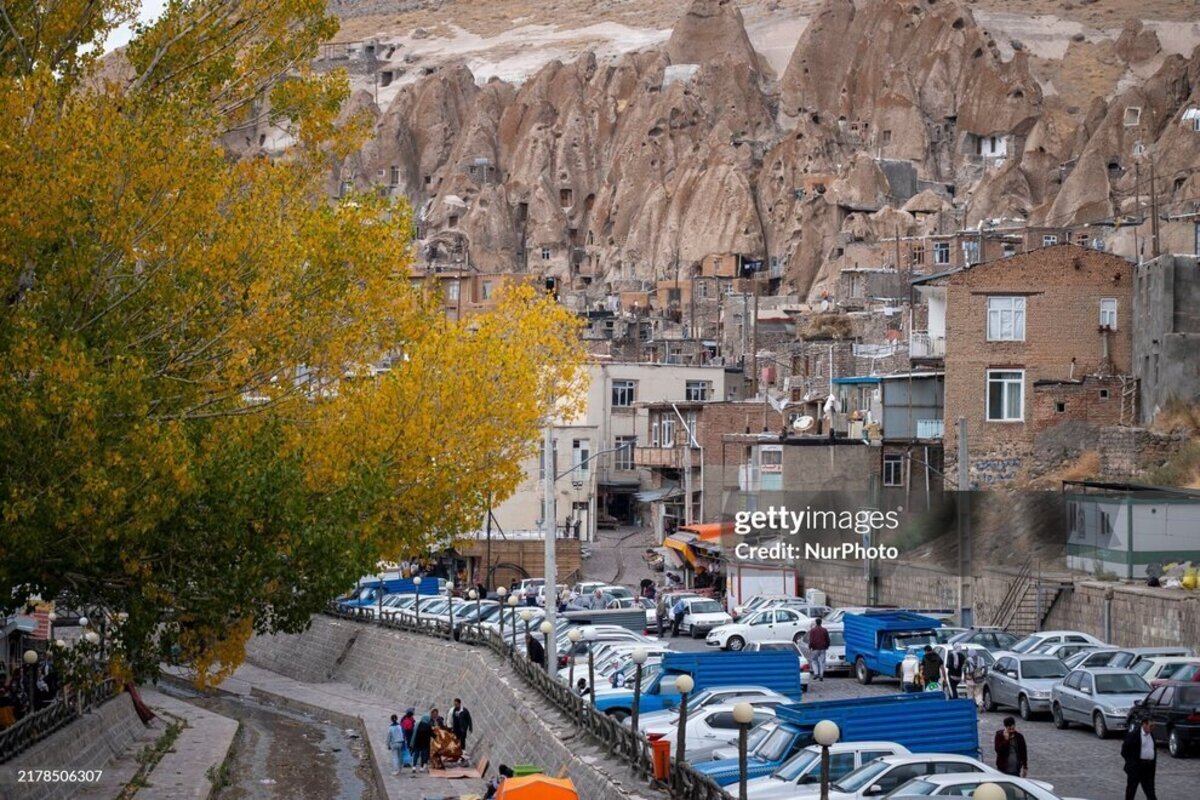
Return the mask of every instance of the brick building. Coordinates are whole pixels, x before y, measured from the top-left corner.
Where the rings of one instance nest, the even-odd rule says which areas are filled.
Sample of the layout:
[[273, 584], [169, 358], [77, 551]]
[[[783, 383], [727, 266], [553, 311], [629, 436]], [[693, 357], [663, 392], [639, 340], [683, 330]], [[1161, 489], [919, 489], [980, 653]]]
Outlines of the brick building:
[[[1118, 257], [1074, 245], [1058, 245], [1005, 259], [914, 280], [914, 285], [929, 304], [927, 339], [944, 342], [944, 358], [933, 347], [921, 353], [923, 362], [944, 361], [945, 374], [945, 419], [951, 420], [967, 418], [972, 482], [985, 483], [1012, 480], [1031, 467], [1036, 437], [1066, 422], [1082, 423], [1089, 428], [1136, 422], [1136, 382], [1132, 376], [1132, 265]], [[953, 481], [956, 469], [956, 426], [947, 423], [944, 438], [947, 472]]]

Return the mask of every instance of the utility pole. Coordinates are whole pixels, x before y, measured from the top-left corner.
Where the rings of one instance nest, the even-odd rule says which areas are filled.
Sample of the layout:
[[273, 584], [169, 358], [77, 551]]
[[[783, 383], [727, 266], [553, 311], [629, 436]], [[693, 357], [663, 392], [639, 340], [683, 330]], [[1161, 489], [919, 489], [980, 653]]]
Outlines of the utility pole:
[[757, 355], [758, 347], [757, 328], [759, 292], [759, 282], [756, 274], [753, 280], [754, 291], [753, 296], [754, 300], [752, 322], [752, 335], [753, 377], [753, 385], [756, 398], [760, 387]]
[[958, 603], [957, 614], [960, 626], [969, 628], [973, 621], [973, 585], [969, 585], [966, 574], [972, 563], [971, 544], [969, 454], [967, 420], [964, 416], [957, 419], [958, 487], [957, 499], [959, 548]]
[[491, 557], [492, 521], [492, 494], [489, 492], [486, 525], [486, 547], [484, 588], [490, 591], [491, 587], [491, 576], [492, 572], [491, 567], [492, 562]]
[[[556, 499], [555, 495], [556, 467], [554, 457], [554, 429], [552, 412], [548, 410], [544, 433], [544, 490], [543, 527], [545, 539], [545, 562], [544, 566], [545, 588], [545, 620], [554, 626], [558, 599], [556, 568]], [[545, 666], [548, 674], [552, 679], [557, 677], [557, 657], [555, 635], [546, 636], [545, 651]]]
[[694, 523], [693, 512], [692, 460], [691, 455], [692, 446], [695, 439], [694, 432], [678, 409], [676, 404], [672, 402], [672, 407], [684, 430], [687, 438], [684, 449], [684, 477], [685, 507], [684, 516], [686, 526]]
[[1135, 256], [1138, 264], [1142, 263], [1141, 253], [1138, 244], [1138, 230], [1142, 223], [1140, 199], [1140, 159], [1135, 162], [1135, 213], [1137, 217], [1134, 227], [1134, 234]]
[[1160, 254], [1159, 217], [1156, 186], [1154, 164], [1153, 160], [1150, 160], [1150, 188], [1152, 219], [1151, 234], [1153, 239], [1152, 243], [1151, 254], [1152, 258], [1157, 258]]

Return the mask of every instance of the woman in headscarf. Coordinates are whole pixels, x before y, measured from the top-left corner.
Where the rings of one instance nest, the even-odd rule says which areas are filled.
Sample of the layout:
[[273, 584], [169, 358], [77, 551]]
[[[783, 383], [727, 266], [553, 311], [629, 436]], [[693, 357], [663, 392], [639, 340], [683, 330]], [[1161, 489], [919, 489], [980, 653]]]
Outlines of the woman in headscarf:
[[452, 731], [441, 724], [434, 726], [432, 742], [432, 753], [430, 759], [432, 769], [444, 769], [446, 764], [461, 761], [463, 753], [462, 748], [457, 738]]
[[427, 771], [430, 758], [430, 751], [433, 734], [433, 726], [430, 714], [424, 714], [414, 728], [411, 746], [413, 761], [413, 773], [415, 774], [418, 770]]

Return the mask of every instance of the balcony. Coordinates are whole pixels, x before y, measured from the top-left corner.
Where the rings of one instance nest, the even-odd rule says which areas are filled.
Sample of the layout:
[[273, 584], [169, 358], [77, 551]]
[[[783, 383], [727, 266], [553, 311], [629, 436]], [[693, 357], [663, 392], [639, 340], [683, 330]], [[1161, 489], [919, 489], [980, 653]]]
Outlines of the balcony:
[[918, 439], [942, 439], [944, 434], [944, 420], [940, 419], [925, 419], [921, 420], [917, 420], [916, 429]]
[[945, 357], [945, 335], [932, 335], [926, 331], [914, 331], [910, 334], [909, 353], [910, 359], [941, 359]]
[[634, 465], [638, 467], [680, 469], [683, 464], [683, 447], [634, 447]]

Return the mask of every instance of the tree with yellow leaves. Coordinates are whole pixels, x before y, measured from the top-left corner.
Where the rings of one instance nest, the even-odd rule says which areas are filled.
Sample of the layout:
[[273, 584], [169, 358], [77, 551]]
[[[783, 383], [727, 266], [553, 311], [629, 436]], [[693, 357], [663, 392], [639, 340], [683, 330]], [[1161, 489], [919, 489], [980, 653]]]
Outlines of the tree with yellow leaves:
[[[373, 196], [333, 203], [321, 191], [332, 162], [361, 144], [362, 122], [338, 120], [349, 90], [344, 75], [310, 75], [304, 66], [336, 29], [321, 0], [175, 1], [157, 24], [137, 30], [121, 64], [97, 61], [95, 45], [137, 5], [126, 0], [3, 3], [0, 22], [0, 576], [5, 608], [15, 608], [30, 591], [92, 610], [93, 620], [122, 610], [119, 662], [142, 676], [170, 657], [201, 667], [236, 665], [250, 632], [301, 630], [312, 613], [384, 558], [410, 553], [476, 527], [489, 498], [510, 495], [554, 398], [572, 395], [581, 356], [572, 315], [529, 286], [505, 292], [495, 313], [450, 322], [409, 278], [411, 225], [407, 206]], [[283, 159], [239, 158], [221, 145], [223, 135], [265, 106], [296, 142]]]

